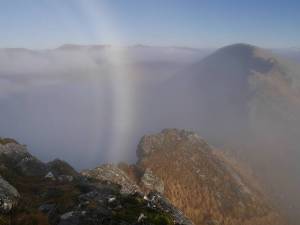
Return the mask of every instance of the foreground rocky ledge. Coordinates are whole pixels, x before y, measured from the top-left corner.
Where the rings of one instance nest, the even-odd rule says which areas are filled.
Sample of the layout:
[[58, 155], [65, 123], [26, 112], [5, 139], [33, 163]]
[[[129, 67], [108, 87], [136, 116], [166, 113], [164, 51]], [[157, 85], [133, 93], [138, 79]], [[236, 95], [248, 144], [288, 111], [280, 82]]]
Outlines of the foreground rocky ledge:
[[[6, 224], [12, 222], [17, 225], [32, 224], [54, 225], [135, 224], [171, 224], [193, 225], [192, 221], [197, 225], [287, 225], [282, 217], [267, 200], [261, 190], [252, 184], [253, 178], [247, 176], [238, 168], [233, 166], [227, 158], [208, 144], [196, 133], [184, 130], [166, 129], [159, 133], [144, 136], [139, 143], [137, 151], [138, 161], [134, 166], [123, 163], [116, 165], [108, 164], [78, 173], [67, 163], [58, 159], [45, 164], [37, 159], [28, 152], [25, 147], [10, 139], [0, 143], [0, 173], [6, 181], [0, 182], [0, 192], [5, 186], [10, 188], [7, 197], [13, 199], [8, 210], [2, 210], [1, 223]], [[8, 216], [7, 211], [14, 216]]]
[[0, 145], [0, 174], [4, 176], [0, 178], [0, 225], [7, 225], [13, 224], [20, 225], [95, 225], [101, 224], [105, 225], [122, 224], [122, 225], [139, 224], [192, 225], [193, 223], [188, 219], [161, 194], [154, 190], [147, 193], [144, 192], [128, 178], [126, 183], [127, 174], [117, 167], [112, 165], [105, 165], [95, 170], [99, 176], [92, 176], [84, 173], [80, 174], [75, 171], [69, 164], [61, 160], [57, 159], [48, 163], [43, 163], [28, 152], [25, 146], [19, 144], [15, 141], [11, 139], [5, 139]]

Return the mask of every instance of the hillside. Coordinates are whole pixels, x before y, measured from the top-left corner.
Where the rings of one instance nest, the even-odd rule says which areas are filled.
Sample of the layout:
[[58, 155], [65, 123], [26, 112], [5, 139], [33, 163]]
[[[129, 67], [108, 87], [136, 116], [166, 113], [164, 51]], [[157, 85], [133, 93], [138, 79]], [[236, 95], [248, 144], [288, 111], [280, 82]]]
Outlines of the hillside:
[[[108, 176], [113, 177], [116, 182], [122, 186], [124, 190], [130, 191], [135, 190], [147, 192], [154, 190], [164, 194], [173, 204], [184, 212], [197, 225], [221, 224], [224, 225], [282, 225], [287, 224], [282, 217], [269, 201], [255, 179], [251, 176], [246, 175], [236, 164], [231, 164], [229, 160], [225, 160], [224, 156], [218, 153], [201, 138], [196, 133], [183, 130], [171, 129], [165, 129], [161, 133], [144, 136], [139, 143], [137, 153], [139, 161], [135, 164], [130, 166], [123, 163], [117, 166], [103, 166], [83, 172], [83, 175], [102, 181], [106, 181]], [[114, 174], [110, 175], [112, 170], [108, 168], [113, 168]]]
[[[223, 139], [226, 135], [223, 126], [230, 133], [237, 135], [241, 130], [250, 129], [253, 123], [263, 120], [270, 124], [276, 120], [296, 120], [299, 109], [299, 77], [300, 66], [292, 62], [280, 58], [268, 50], [262, 49], [258, 47], [245, 44], [234, 44], [220, 49], [201, 60], [183, 69], [175, 76], [169, 79], [165, 84], [161, 86], [157, 94], [160, 100], [156, 104], [159, 106], [163, 105], [162, 102], [167, 105], [170, 111], [174, 112], [172, 116], [177, 118], [184, 117], [186, 121], [183, 127], [195, 127], [202, 130], [217, 139]], [[166, 117], [164, 120], [168, 121], [168, 113], [164, 114], [164, 108], [161, 113]], [[193, 117], [189, 121], [188, 117]]]
[[195, 133], [182, 130], [170, 129], [157, 134], [149, 135], [144, 136], [139, 145], [137, 153], [139, 157], [138, 168], [149, 168], [158, 176], [162, 179], [165, 185], [165, 194], [177, 207], [181, 209], [198, 225], [207, 224], [242, 225], [250, 225], [262, 224], [267, 225], [284, 224], [280, 217], [264, 197], [260, 191], [253, 186], [250, 181], [243, 176], [227, 162], [213, 152], [213, 148]]
[[174, 224], [193, 225], [188, 216], [196, 225], [251, 225], [283, 225], [287, 224], [266, 197], [254, 177], [248, 175], [236, 164], [231, 163], [225, 156], [209, 145], [196, 133], [183, 130], [171, 129], [165, 129], [161, 133], [144, 136], [139, 143], [137, 152], [138, 162], [134, 165], [128, 165], [124, 163], [117, 165], [109, 164], [101, 165], [95, 168], [77, 173], [69, 164], [64, 161], [57, 159], [48, 163], [43, 163], [29, 153], [26, 147], [11, 139], [1, 139], [0, 150], [1, 174], [0, 180], [1, 224], [5, 225], [11, 222], [18, 225], [29, 224], [54, 225], [79, 224], [90, 225], [100, 222], [104, 224], [162, 224], [170, 225]]
[[143, 225], [147, 224], [156, 225], [193, 225], [193, 223], [189, 220], [163, 196], [155, 192], [144, 194], [141, 192], [131, 192], [123, 193], [122, 186], [113, 179], [114, 171], [112, 167], [108, 167], [109, 175], [106, 181], [100, 181], [90, 177], [88, 178], [77, 173], [70, 165], [63, 161], [58, 159], [46, 164], [38, 160], [28, 152], [26, 147], [11, 139], [0, 139], [0, 160], [1, 166], [0, 175], [0, 225], [92, 225], [101, 224], [105, 225], [130, 224]]
[[300, 156], [298, 146], [300, 123], [299, 117], [300, 111], [300, 65], [289, 60], [281, 58], [269, 51], [258, 47], [245, 44], [236, 44], [219, 49], [199, 62], [185, 69], [165, 84], [159, 93], [161, 102], [155, 107], [161, 106], [163, 101], [168, 107], [168, 113], [161, 113], [163, 120], [168, 120], [168, 114], [172, 113], [176, 126], [183, 127], [192, 127], [203, 134], [210, 142], [222, 148], [226, 146], [251, 166], [258, 176], [261, 182], [273, 196], [279, 207], [287, 213], [292, 221], [296, 224], [299, 219], [298, 213], [300, 206], [300, 201], [298, 197], [298, 191], [300, 184], [297, 173], [299, 166], [298, 160]]

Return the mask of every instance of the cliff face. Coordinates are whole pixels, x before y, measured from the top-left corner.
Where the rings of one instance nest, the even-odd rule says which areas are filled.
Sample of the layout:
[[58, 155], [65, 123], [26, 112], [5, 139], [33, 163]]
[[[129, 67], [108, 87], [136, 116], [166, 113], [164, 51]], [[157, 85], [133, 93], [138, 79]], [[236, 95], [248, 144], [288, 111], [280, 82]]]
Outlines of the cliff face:
[[164, 182], [164, 193], [176, 207], [180, 209], [198, 225], [212, 224], [233, 225], [274, 225], [276, 224], [281, 225], [286, 224], [267, 201], [258, 189], [255, 187], [232, 166], [215, 153], [212, 147], [211, 147], [195, 133], [182, 130], [169, 129], [157, 134], [144, 136], [141, 141], [138, 147], [137, 154], [139, 158], [137, 165], [138, 169], [150, 170]]

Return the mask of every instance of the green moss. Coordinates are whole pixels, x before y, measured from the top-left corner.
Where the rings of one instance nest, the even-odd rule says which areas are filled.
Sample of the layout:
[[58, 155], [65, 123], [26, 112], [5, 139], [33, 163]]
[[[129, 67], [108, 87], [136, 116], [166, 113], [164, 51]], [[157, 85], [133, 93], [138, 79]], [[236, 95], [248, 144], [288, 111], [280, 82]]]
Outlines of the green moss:
[[144, 214], [146, 218], [144, 219], [147, 224], [160, 225], [172, 225], [174, 224], [170, 216], [160, 211], [152, 209], [147, 207], [146, 203], [141, 197], [131, 196], [120, 196], [122, 208], [118, 210], [114, 211], [114, 212], [113, 216], [115, 220], [120, 222], [124, 221], [131, 224], [136, 223], [138, 219], [141, 214]]
[[160, 214], [156, 213], [157, 214], [152, 214], [148, 215], [148, 221], [154, 224], [161, 225], [169, 225], [173, 224], [173, 223], [170, 217], [164, 214]]

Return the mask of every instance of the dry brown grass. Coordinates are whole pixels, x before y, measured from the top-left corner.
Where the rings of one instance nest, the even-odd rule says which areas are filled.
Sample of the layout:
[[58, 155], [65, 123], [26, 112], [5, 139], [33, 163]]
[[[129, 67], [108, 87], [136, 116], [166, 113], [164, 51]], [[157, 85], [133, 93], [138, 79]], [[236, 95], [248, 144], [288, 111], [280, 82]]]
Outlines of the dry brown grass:
[[[261, 192], [255, 188], [255, 185], [251, 186], [243, 180], [248, 178], [241, 177], [239, 181], [228, 171], [227, 166], [236, 172], [236, 168], [229, 165], [230, 164], [211, 152], [204, 152], [194, 149], [187, 149], [179, 143], [175, 145], [167, 147], [170, 149], [160, 149], [154, 152], [143, 160], [139, 162], [139, 166], [145, 168], [149, 168], [164, 181], [165, 187], [165, 194], [175, 206], [182, 210], [186, 215], [193, 220], [196, 225], [204, 225], [213, 220], [218, 222], [223, 225], [284, 225], [282, 218], [268, 205], [259, 193]], [[249, 190], [243, 188], [238, 182], [243, 182]]]

